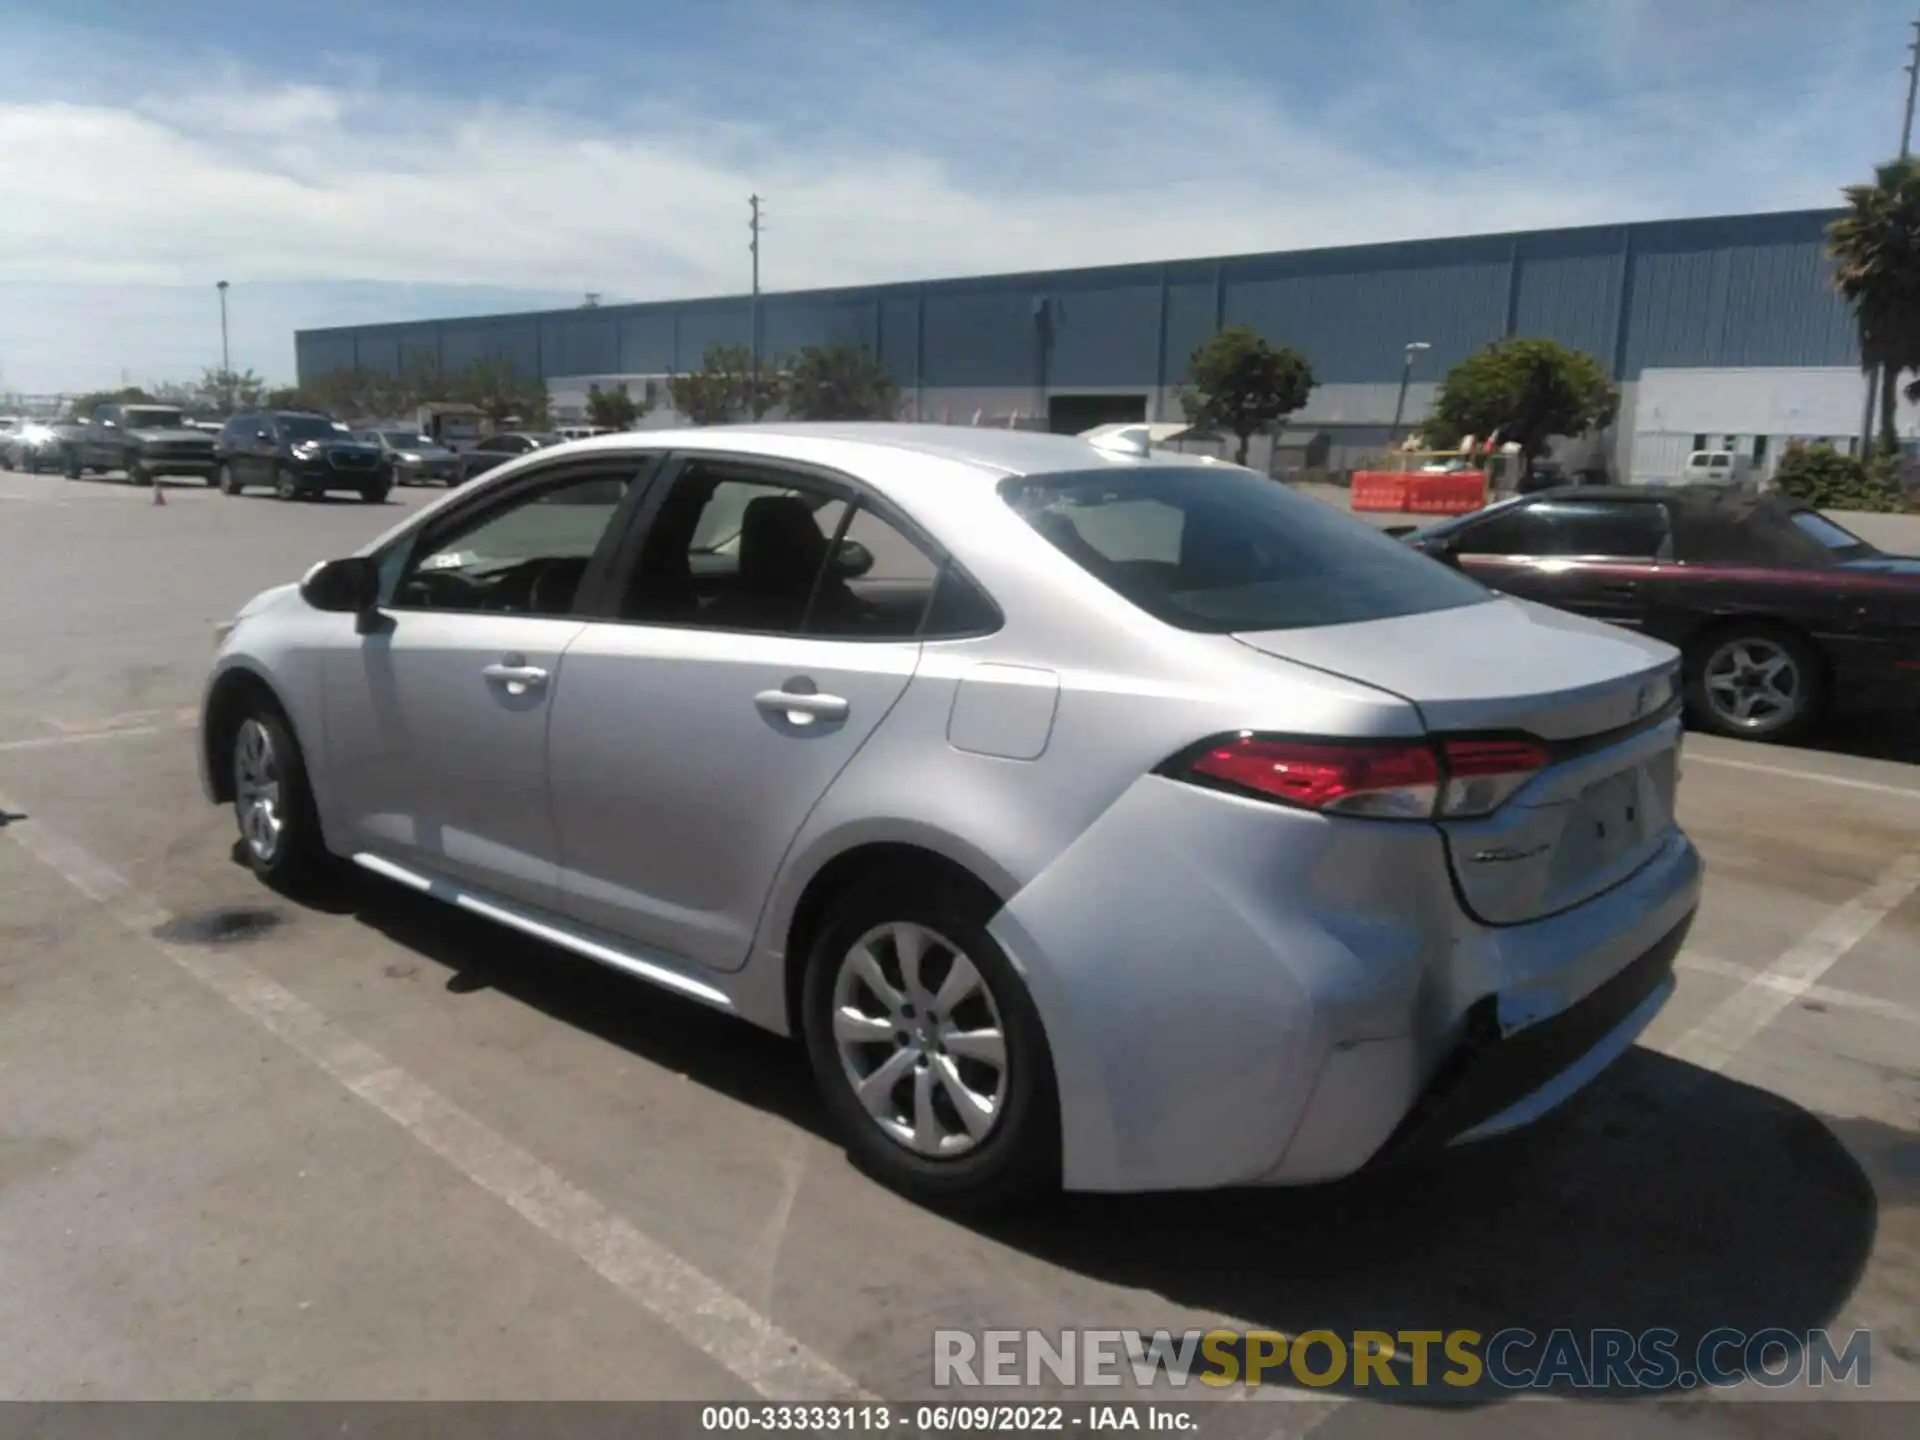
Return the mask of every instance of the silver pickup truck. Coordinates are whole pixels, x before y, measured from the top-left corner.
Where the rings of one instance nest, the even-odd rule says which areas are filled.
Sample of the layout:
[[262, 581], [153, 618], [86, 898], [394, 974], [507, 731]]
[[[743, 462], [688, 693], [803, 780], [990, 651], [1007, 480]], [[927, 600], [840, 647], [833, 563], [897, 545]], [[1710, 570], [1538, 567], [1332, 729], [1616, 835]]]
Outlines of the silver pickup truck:
[[77, 443], [66, 448], [65, 461], [67, 477], [77, 479], [84, 473], [123, 472], [134, 484], [147, 484], [162, 476], [189, 476], [212, 484], [216, 468], [213, 436], [188, 426], [182, 413], [177, 407], [155, 404], [133, 403], [104, 405], [93, 410]]

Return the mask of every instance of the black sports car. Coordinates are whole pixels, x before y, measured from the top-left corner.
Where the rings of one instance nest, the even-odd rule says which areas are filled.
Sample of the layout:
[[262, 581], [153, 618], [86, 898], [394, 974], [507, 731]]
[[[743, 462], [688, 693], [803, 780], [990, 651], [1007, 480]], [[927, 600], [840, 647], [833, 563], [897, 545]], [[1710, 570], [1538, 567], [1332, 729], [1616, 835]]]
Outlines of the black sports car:
[[1817, 510], [1790, 500], [1733, 490], [1578, 487], [1524, 495], [1402, 535], [1406, 542], [1506, 593], [1642, 630], [1681, 648], [1685, 656], [1689, 716], [1700, 728], [1745, 739], [1785, 740], [1814, 723], [1827, 708], [1920, 708], [1920, 559], [1887, 555]]

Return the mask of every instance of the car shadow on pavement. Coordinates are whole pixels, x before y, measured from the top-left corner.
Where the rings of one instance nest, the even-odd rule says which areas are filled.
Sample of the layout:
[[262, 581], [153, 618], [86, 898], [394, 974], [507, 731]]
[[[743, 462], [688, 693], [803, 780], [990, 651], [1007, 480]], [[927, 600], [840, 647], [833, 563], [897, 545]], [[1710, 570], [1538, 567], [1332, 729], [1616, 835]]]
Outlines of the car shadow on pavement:
[[446, 989], [457, 994], [489, 989], [733, 1098], [822, 1135], [828, 1134], [803, 1051], [797, 1044], [573, 954], [410, 891], [366, 877], [349, 874], [328, 896], [312, 897], [318, 908], [348, 914], [447, 972]]
[[[1279, 1334], [1474, 1330], [1484, 1339], [1518, 1327], [1545, 1341], [1556, 1328], [1574, 1331], [1585, 1351], [1589, 1331], [1675, 1331], [1671, 1352], [1689, 1370], [1701, 1338], [1716, 1330], [1805, 1332], [1829, 1324], [1864, 1272], [1881, 1217], [1875, 1186], [1852, 1153], [1891, 1156], [1874, 1173], [1920, 1172], [1912, 1135], [1848, 1133], [1846, 1144], [1818, 1117], [1778, 1095], [1636, 1048], [1568, 1107], [1528, 1130], [1417, 1163], [1322, 1186], [1129, 1196], [1068, 1195], [1014, 1214], [959, 1221], [1053, 1265]], [[822, 1135], [830, 1135], [800, 1046], [400, 887], [352, 875], [320, 907], [351, 916], [444, 970], [452, 993], [491, 989], [725, 1095]], [[1419, 1406], [1482, 1406], [1514, 1397], [1484, 1373], [1476, 1384], [1444, 1383], [1451, 1366], [1436, 1344], [1424, 1388], [1400, 1359], [1393, 1388], [1345, 1377], [1316, 1392]], [[1597, 1399], [1650, 1398], [1660, 1390], [1558, 1380], [1545, 1393]], [[1306, 1390], [1283, 1365], [1265, 1372], [1262, 1384]], [[1912, 1183], [1890, 1199], [1911, 1220]], [[1738, 1349], [1717, 1356], [1727, 1370], [1742, 1371]], [[1542, 1346], [1521, 1344], [1512, 1357], [1538, 1360]]]
[[[1672, 1353], [1688, 1372], [1701, 1338], [1724, 1326], [1750, 1334], [1778, 1327], [1802, 1335], [1834, 1318], [1861, 1277], [1877, 1230], [1879, 1200], [1865, 1172], [1821, 1119], [1778, 1096], [1637, 1048], [1564, 1111], [1526, 1132], [1449, 1152], [1434, 1160], [1319, 1187], [1131, 1197], [1068, 1196], [1056, 1209], [984, 1224], [986, 1233], [1052, 1263], [1282, 1334], [1474, 1330], [1484, 1340], [1518, 1327], [1538, 1338], [1508, 1352], [1516, 1362], [1539, 1361], [1554, 1330], [1572, 1330], [1585, 1357], [1591, 1331], [1675, 1331]], [[1476, 1384], [1446, 1383], [1451, 1366], [1435, 1343], [1424, 1388], [1403, 1360], [1393, 1366], [1398, 1384], [1355, 1386], [1352, 1370], [1319, 1392], [1414, 1405], [1482, 1405], [1514, 1397], [1483, 1372]], [[1660, 1393], [1637, 1385], [1580, 1385], [1578, 1370], [1544, 1388], [1550, 1394], [1609, 1400]], [[1264, 1373], [1263, 1383], [1306, 1389], [1284, 1364]], [[1314, 1350], [1308, 1373], [1324, 1372], [1330, 1353]], [[1738, 1347], [1715, 1358], [1743, 1374]]]
[[1920, 729], [1905, 712], [1837, 716], [1819, 726], [1797, 743], [1805, 748], [1837, 754], [1920, 765]]

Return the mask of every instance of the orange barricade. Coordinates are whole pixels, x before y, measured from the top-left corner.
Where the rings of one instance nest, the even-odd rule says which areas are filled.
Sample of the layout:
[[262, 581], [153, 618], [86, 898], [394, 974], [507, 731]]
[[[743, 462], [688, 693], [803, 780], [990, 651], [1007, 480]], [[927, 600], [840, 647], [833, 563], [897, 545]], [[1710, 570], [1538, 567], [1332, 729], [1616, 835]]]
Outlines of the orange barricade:
[[1355, 471], [1351, 477], [1350, 508], [1355, 511], [1366, 511], [1400, 513], [1406, 509], [1406, 483], [1409, 478], [1405, 473]]
[[1488, 482], [1485, 472], [1474, 471], [1438, 474], [1379, 472], [1355, 472], [1352, 477], [1350, 507], [1354, 511], [1448, 515], [1469, 513], [1487, 504]]

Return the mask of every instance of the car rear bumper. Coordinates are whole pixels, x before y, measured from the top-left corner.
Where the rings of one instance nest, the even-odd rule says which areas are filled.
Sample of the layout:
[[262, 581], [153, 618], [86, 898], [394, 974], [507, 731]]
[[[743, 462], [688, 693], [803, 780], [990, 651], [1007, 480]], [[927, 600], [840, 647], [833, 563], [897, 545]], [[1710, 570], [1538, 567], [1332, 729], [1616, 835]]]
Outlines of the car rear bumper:
[[1691, 913], [1632, 963], [1561, 1013], [1514, 1033], [1501, 1035], [1491, 998], [1471, 1017], [1466, 1034], [1443, 1063], [1418, 1101], [1368, 1164], [1382, 1165], [1505, 1133], [1533, 1122], [1575, 1094], [1629, 1048], [1674, 992], [1674, 963], [1694, 919]]
[[1698, 903], [1702, 866], [1691, 842], [1676, 829], [1640, 870], [1602, 895], [1541, 921], [1500, 927], [1477, 924], [1458, 905], [1437, 829], [1421, 824], [1333, 819], [1152, 778], [1138, 783], [996, 916], [991, 930], [1026, 978], [1049, 1037], [1061, 1106], [1064, 1182], [1074, 1190], [1134, 1190], [1316, 1182], [1354, 1173], [1384, 1154], [1474, 1137], [1524, 1123], [1575, 1092], [1624, 1049], [1671, 992], [1670, 963]]

